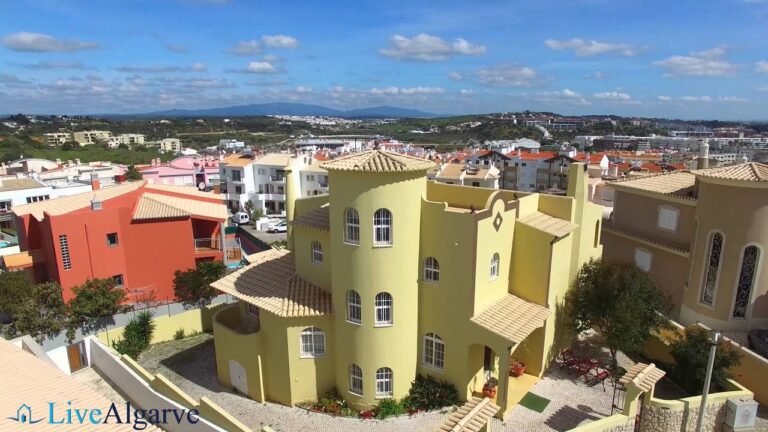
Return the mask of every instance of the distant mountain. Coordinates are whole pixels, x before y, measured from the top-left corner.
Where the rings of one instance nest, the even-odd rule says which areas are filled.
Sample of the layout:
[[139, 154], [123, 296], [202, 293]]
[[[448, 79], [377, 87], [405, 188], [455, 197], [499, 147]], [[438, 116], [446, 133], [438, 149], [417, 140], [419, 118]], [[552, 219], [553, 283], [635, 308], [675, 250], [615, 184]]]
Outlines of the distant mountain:
[[402, 118], [413, 117], [420, 118], [435, 117], [435, 114], [413, 109], [408, 109], [389, 106], [381, 106], [344, 111], [317, 105], [298, 103], [265, 103], [236, 106], [194, 110], [176, 109], [134, 115], [141, 117], [228, 117], [274, 115], [325, 116], [352, 118]]

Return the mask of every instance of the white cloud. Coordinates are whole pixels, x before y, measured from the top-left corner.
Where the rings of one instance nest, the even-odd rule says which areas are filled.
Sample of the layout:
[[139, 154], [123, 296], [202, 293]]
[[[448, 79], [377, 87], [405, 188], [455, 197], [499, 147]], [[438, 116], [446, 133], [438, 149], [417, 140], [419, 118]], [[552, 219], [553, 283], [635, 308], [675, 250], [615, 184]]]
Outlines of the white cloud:
[[595, 40], [586, 40], [578, 38], [574, 38], [569, 40], [561, 40], [549, 39], [545, 40], [545, 44], [550, 48], [556, 50], [572, 50], [577, 56], [584, 57], [605, 54], [616, 54], [624, 56], [633, 56], [637, 54], [637, 49], [627, 44], [620, 44], [600, 42]]
[[165, 46], [166, 49], [171, 52], [179, 54], [184, 54], [189, 52], [188, 48], [185, 47], [181, 45], [174, 44], [170, 44]]
[[475, 90], [471, 89], [466, 89], [462, 88], [460, 91], [460, 94], [463, 95], [471, 95], [476, 93]]
[[433, 61], [443, 61], [458, 55], [483, 55], [486, 51], [486, 47], [482, 45], [475, 45], [462, 38], [458, 38], [450, 43], [437, 36], [429, 35], [425, 33], [421, 33], [411, 38], [399, 34], [393, 35], [390, 39], [390, 47], [379, 49], [380, 54], [397, 59], [406, 60]]
[[404, 88], [393, 86], [383, 88], [370, 88], [369, 93], [376, 95], [410, 95], [441, 94], [445, 92], [441, 87], [416, 87]]
[[725, 48], [721, 47], [716, 47], [711, 49], [697, 52], [692, 52], [687, 56], [673, 56], [666, 59], [654, 62], [653, 64], [666, 70], [665, 75], [670, 76], [725, 76], [732, 75], [738, 70], [738, 65], [733, 64], [724, 59], [726, 52]]
[[749, 102], [749, 100], [745, 98], [741, 97], [731, 96], [720, 96], [722, 97], [718, 97], [718, 101], [732, 103], [744, 103]]
[[262, 40], [265, 46], [275, 48], [297, 48], [299, 45], [297, 38], [285, 35], [279, 34], [277, 35], [268, 35], [262, 36]]
[[762, 92], [768, 92], [768, 86], [763, 86], [765, 87], [761, 87], [757, 89], [757, 91]]
[[609, 101], [613, 101], [622, 102], [631, 100], [631, 96], [627, 93], [614, 91], [606, 92], [595, 93], [593, 96], [595, 99]]
[[605, 76], [605, 74], [601, 71], [596, 71], [592, 73], [587, 75], [588, 78], [598, 79], [603, 79]]
[[261, 45], [259, 41], [255, 40], [244, 40], [238, 42], [235, 46], [227, 50], [228, 53], [241, 56], [246, 56], [256, 54], [261, 51]]
[[263, 60], [272, 63], [278, 62], [282, 59], [278, 56], [273, 54], [268, 54], [263, 57]]
[[36, 63], [15, 64], [18, 66], [22, 67], [26, 69], [39, 70], [62, 69], [75, 69], [82, 70], [87, 68], [83, 63], [78, 61], [74, 62], [58, 61], [40, 61]]
[[476, 76], [479, 83], [490, 86], [499, 87], [525, 87], [530, 86], [537, 82], [540, 78], [536, 71], [531, 68], [526, 66], [505, 64], [501, 64], [480, 69], [476, 72]]
[[560, 103], [580, 105], [584, 105], [587, 106], [592, 104], [579, 93], [568, 88], [558, 91], [543, 92], [533, 97], [534, 100], [549, 103]]
[[756, 64], [756, 71], [760, 73], [768, 73], [768, 61], [763, 60], [765, 61], [761, 61]]
[[311, 87], [301, 86], [297, 86], [294, 90], [295, 92], [300, 94], [313, 93], [313, 89]]
[[207, 71], [207, 67], [204, 63], [196, 62], [191, 65], [190, 68], [191, 71]]
[[448, 78], [454, 81], [460, 81], [464, 79], [464, 75], [461, 73], [456, 71], [452, 71], [448, 73]]
[[266, 61], [255, 61], [249, 63], [246, 69], [247, 72], [256, 73], [272, 73], [276, 72], [276, 68], [270, 63]]
[[681, 101], [688, 102], [711, 102], [712, 98], [709, 96], [681, 96], [677, 98], [677, 99]]
[[160, 73], [183, 72], [198, 72], [207, 70], [207, 66], [202, 63], [194, 63], [190, 66], [168, 65], [155, 65], [147, 66], [127, 65], [120, 66], [114, 69], [119, 72], [134, 73]]
[[666, 101], [671, 101], [674, 99], [670, 96], [666, 96], [662, 95], [657, 97], [658, 100], [661, 101], [668, 102]]
[[5, 36], [0, 42], [3, 46], [13, 51], [26, 52], [73, 52], [83, 50], [95, 49], [100, 46], [94, 42], [71, 40], [61, 40], [45, 34], [26, 32], [18, 32]]

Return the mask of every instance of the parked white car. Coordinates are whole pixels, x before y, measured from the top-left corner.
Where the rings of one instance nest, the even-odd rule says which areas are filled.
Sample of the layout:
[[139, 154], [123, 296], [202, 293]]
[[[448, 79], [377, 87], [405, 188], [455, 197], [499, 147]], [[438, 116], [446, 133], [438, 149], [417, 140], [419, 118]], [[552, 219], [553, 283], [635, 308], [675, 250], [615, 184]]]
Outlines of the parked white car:
[[236, 212], [230, 218], [232, 222], [238, 225], [246, 224], [250, 222], [250, 218], [248, 213], [246, 212]]
[[273, 226], [271, 224], [268, 232], [279, 233], [283, 233], [287, 232], [287, 224], [285, 221], [281, 221], [281, 222]]

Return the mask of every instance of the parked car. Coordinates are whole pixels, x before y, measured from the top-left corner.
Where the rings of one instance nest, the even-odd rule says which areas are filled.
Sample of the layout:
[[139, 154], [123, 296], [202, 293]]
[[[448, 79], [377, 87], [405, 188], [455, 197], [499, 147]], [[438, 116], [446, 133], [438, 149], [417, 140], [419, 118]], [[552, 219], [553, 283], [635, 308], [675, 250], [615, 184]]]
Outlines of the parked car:
[[238, 225], [246, 224], [250, 222], [250, 218], [248, 213], [246, 212], [236, 212], [230, 218], [232, 222]]
[[287, 222], [283, 221], [271, 227], [268, 230], [268, 232], [275, 233], [283, 233], [287, 232]]
[[285, 222], [285, 220], [280, 218], [273, 218], [269, 219], [267, 231], [271, 231], [277, 228], [278, 225], [286, 223]]

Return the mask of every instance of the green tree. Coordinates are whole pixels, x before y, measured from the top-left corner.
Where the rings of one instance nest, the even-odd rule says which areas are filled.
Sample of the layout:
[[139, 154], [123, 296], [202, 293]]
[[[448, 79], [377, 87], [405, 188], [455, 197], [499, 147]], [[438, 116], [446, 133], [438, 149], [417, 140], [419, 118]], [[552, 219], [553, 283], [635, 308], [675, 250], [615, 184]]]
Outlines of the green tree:
[[72, 289], [75, 296], [69, 303], [69, 321], [67, 327], [67, 337], [70, 341], [74, 339], [77, 328], [87, 333], [94, 331], [114, 322], [111, 316], [131, 310], [128, 306], [122, 304], [125, 299], [125, 291], [115, 287], [113, 279], [90, 279], [85, 283]]
[[[671, 375], [675, 382], [692, 395], [699, 395], [703, 389], [708, 361], [710, 348], [709, 335], [707, 331], [699, 326], [687, 328], [684, 335], [671, 344], [671, 354], [676, 363], [671, 367]], [[720, 339], [716, 353], [713, 368], [710, 391], [714, 391], [725, 388], [728, 376], [727, 370], [740, 364], [740, 356], [737, 350], [733, 349], [730, 343]]]
[[112, 343], [114, 349], [121, 354], [126, 354], [134, 359], [138, 358], [139, 354], [149, 346], [155, 329], [152, 312], [144, 310], [140, 312], [134, 317], [129, 322], [123, 329], [122, 339]]
[[202, 307], [207, 306], [218, 293], [216, 289], [210, 286], [210, 284], [221, 278], [224, 274], [226, 269], [223, 263], [219, 261], [202, 261], [197, 264], [197, 268], [184, 271], [176, 271], [174, 276], [174, 292], [176, 296], [185, 306], [196, 307]]
[[69, 142], [66, 142], [62, 144], [61, 149], [64, 151], [69, 151], [73, 150], [75, 146], [73, 143]]
[[54, 282], [48, 282], [33, 286], [30, 298], [21, 305], [15, 314], [15, 318], [7, 330], [7, 336], [14, 336], [29, 335], [41, 344], [46, 337], [55, 337], [65, 328], [67, 321], [67, 308], [62, 296], [61, 286]]
[[27, 272], [4, 272], [0, 274], [0, 311], [12, 315], [27, 301], [31, 298], [31, 293], [34, 285], [32, 280]]
[[651, 332], [668, 326], [668, 319], [661, 314], [669, 311], [668, 301], [662, 291], [658, 289], [648, 275], [632, 264], [614, 261], [592, 259], [580, 269], [572, 288], [567, 294], [566, 301], [576, 332], [581, 332], [593, 329], [601, 334], [612, 356], [612, 368], [617, 369], [617, 351], [632, 353], [640, 351]]
[[118, 146], [119, 149], [125, 150], [129, 150], [129, 146], [127, 144], [121, 143]]
[[131, 181], [138, 181], [143, 179], [143, 177], [140, 171], [132, 164], [130, 164], [127, 168], [125, 175], [126, 175], [126, 180]]

